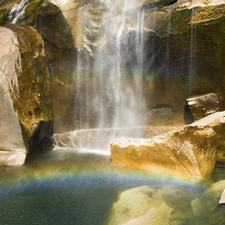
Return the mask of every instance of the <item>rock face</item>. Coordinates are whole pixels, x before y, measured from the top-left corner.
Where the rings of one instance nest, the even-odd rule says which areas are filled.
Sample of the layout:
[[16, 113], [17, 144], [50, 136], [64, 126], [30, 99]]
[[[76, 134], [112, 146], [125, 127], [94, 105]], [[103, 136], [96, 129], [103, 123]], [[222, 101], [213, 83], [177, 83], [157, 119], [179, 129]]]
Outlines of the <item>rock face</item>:
[[214, 93], [210, 93], [210, 94], [203, 95], [190, 98], [187, 99], [187, 103], [190, 108], [191, 113], [194, 119], [197, 120], [219, 111], [220, 110], [220, 106], [219, 97], [218, 95]]
[[112, 160], [116, 163], [143, 169], [162, 174], [172, 174], [175, 176], [182, 176], [199, 180], [204, 179], [211, 174], [214, 168], [215, 162], [224, 163], [225, 159], [224, 155], [225, 143], [224, 135], [225, 131], [225, 111], [217, 112], [201, 119], [193, 123], [189, 126], [181, 127], [147, 139], [118, 138], [111, 142], [111, 154]]
[[114, 140], [111, 144], [111, 157], [113, 162], [133, 167], [139, 168], [166, 175], [183, 176], [195, 180], [199, 180], [207, 178], [211, 173], [214, 168], [215, 162], [215, 158], [217, 147], [218, 136], [212, 128], [208, 127], [187, 126], [161, 135], [155, 136], [149, 139], [141, 139], [121, 138]]
[[[184, 123], [184, 110], [187, 99], [192, 96], [203, 95], [213, 92], [219, 96], [225, 96], [224, 90], [225, 84], [223, 63], [225, 54], [224, 39], [224, 5], [219, 1], [189, 1], [143, 0], [110, 2], [105, 0], [98, 1], [82, 0], [78, 1], [70, 0], [65, 2], [60, 0], [50, 1], [46, 0], [28, 1], [13, 1], [3, 0], [0, 4], [0, 24], [4, 25], [8, 23], [21, 24], [26, 24], [34, 27], [40, 34], [45, 43], [45, 47], [49, 69], [51, 73], [52, 99], [54, 112], [55, 128], [57, 132], [66, 132], [74, 130], [76, 117], [73, 115], [80, 113], [74, 109], [76, 82], [75, 76], [77, 72], [75, 68], [78, 62], [77, 48], [86, 53], [87, 66], [91, 66], [95, 51], [103, 53], [110, 59], [111, 54], [115, 49], [111, 47], [111, 51], [104, 52], [104, 48], [108, 49], [112, 41], [116, 39], [119, 25], [124, 17], [124, 37], [129, 36], [130, 42], [125, 44], [121, 51], [125, 53], [127, 46], [130, 50], [135, 41], [132, 35], [137, 29], [138, 25], [131, 10], [135, 8], [142, 10], [144, 16], [143, 29], [144, 42], [143, 67], [144, 71], [142, 97], [146, 99], [146, 108], [142, 112], [147, 116], [146, 123], [151, 125], [154, 121], [167, 123], [171, 118]], [[133, 65], [136, 61], [129, 50], [125, 57], [126, 65]], [[160, 106], [165, 106], [161, 118], [156, 111]], [[222, 99], [220, 108], [224, 109], [225, 103]], [[93, 112], [92, 119], [96, 116]], [[127, 1], [127, 6], [123, 9]], [[63, 111], [61, 105], [64, 105]], [[86, 66], [82, 65], [82, 69]]]
[[225, 113], [224, 111], [222, 112], [218, 112], [210, 115], [197, 121], [192, 124], [194, 126], [210, 126], [217, 134], [219, 138], [218, 143], [217, 141], [217, 145], [216, 162], [224, 164], [225, 162], [225, 139], [224, 135], [225, 131]]
[[[224, 76], [225, 72], [223, 64], [225, 55], [224, 38], [224, 5], [219, 1], [189, 1], [143, 0], [110, 2], [105, 0], [97, 1], [83, 0], [77, 1], [73, 0], [63, 1], [57, 0], [53, 1], [43, 0], [32, 1], [4, 0], [0, 2], [0, 24], [4, 25], [9, 23], [30, 25], [38, 31], [44, 41], [49, 70], [51, 74], [52, 98], [54, 113], [55, 127], [57, 132], [66, 132], [74, 130], [76, 117], [74, 115], [79, 113], [74, 109], [76, 81], [77, 72], [75, 68], [78, 63], [77, 48], [84, 52], [88, 67], [92, 65], [96, 51], [103, 53], [110, 59], [112, 53], [115, 49], [111, 47], [111, 51], [103, 52], [117, 36], [118, 26], [124, 17], [124, 37], [129, 36], [130, 42], [124, 45], [120, 52], [125, 52], [127, 46], [130, 50], [135, 41], [132, 35], [140, 24], [135, 21], [133, 9], [137, 8], [141, 10], [144, 19], [143, 24], [144, 47], [143, 60], [143, 84], [142, 97], [146, 99], [146, 108], [142, 113], [149, 116], [145, 122], [151, 125], [154, 121], [167, 123], [171, 118], [183, 123], [184, 109], [187, 98], [197, 95], [204, 95], [212, 92], [220, 96], [225, 96], [225, 81]], [[129, 50], [125, 56], [126, 65], [133, 66], [136, 61]], [[160, 118], [156, 110], [160, 106], [167, 106], [162, 108], [163, 112]], [[99, 115], [94, 113], [90, 116], [95, 119]], [[221, 104], [223, 109], [225, 105], [224, 99]], [[89, 128], [96, 127], [92, 124]], [[124, 4], [127, 4], [124, 11]], [[111, 62], [109, 59], [109, 67]], [[86, 66], [82, 65], [82, 69]]]
[[43, 42], [38, 33], [32, 28], [28, 26], [22, 26], [8, 25], [8, 26], [0, 28], [0, 44], [1, 48], [0, 57], [1, 66], [0, 70], [1, 100], [2, 103], [0, 113], [1, 130], [0, 134], [1, 142], [0, 151], [0, 164], [5, 165], [17, 165], [23, 164], [26, 156], [28, 140], [30, 138], [36, 127], [38, 122], [42, 120], [52, 120], [52, 114], [50, 92], [50, 83], [49, 74], [47, 68], [43, 45]]

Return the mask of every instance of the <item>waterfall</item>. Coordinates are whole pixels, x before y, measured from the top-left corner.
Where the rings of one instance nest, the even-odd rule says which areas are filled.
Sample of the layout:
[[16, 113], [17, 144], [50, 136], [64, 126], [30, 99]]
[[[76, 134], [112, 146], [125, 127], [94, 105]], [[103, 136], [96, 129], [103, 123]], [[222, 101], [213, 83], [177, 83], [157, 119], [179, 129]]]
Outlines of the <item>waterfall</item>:
[[[193, 87], [193, 76], [195, 75], [196, 71], [195, 61], [196, 47], [196, 26], [195, 24], [191, 24], [191, 31], [190, 48], [190, 52], [189, 69], [189, 77], [188, 86], [189, 84], [188, 91], [189, 93], [187, 94], [191, 95], [192, 89], [191, 91], [191, 87]], [[192, 13], [192, 18], [194, 17], [195, 9], [193, 8], [191, 9]]]
[[75, 78], [76, 88], [75, 104], [76, 122], [76, 129], [99, 128], [105, 128], [109, 127], [113, 128], [134, 126], [141, 125], [141, 116], [145, 103], [142, 95], [143, 75], [144, 28], [144, 19], [145, 11], [138, 7], [138, 0], [131, 0], [117, 1], [107, 0], [103, 1], [96, 0], [91, 3], [79, 9], [77, 27], [77, 39], [78, 53]]

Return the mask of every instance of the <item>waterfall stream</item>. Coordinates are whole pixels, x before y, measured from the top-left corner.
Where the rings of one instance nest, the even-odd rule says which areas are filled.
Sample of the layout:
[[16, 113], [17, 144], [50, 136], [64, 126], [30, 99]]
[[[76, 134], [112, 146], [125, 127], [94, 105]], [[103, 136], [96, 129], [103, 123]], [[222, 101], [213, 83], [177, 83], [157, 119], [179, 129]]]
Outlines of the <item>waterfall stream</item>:
[[[196, 25], [192, 24], [191, 25], [191, 30], [190, 47], [190, 52], [189, 69], [189, 79], [188, 84], [189, 82], [189, 87], [188, 94], [191, 95], [191, 88], [193, 85], [193, 78], [196, 72], [196, 68], [195, 61], [196, 61], [195, 57], [196, 53]], [[193, 8], [191, 9], [192, 15], [193, 18], [194, 16], [195, 9]]]
[[145, 11], [139, 8], [137, 0], [130, 1], [126, 0], [124, 2], [107, 0], [103, 1], [95, 1], [79, 9], [77, 27], [78, 36], [77, 43], [79, 50], [76, 66], [75, 80], [76, 84], [75, 111], [76, 115], [76, 129], [101, 128], [109, 128], [128, 127], [140, 125], [142, 124], [140, 116], [143, 110], [145, 104], [142, 95], [143, 65], [144, 33], [144, 21]]

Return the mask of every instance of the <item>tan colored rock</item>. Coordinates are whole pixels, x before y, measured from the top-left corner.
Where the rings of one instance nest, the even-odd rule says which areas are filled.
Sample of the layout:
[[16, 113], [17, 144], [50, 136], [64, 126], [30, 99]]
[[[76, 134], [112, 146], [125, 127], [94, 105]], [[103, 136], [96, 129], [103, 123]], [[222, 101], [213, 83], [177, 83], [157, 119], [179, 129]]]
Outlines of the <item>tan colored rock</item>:
[[201, 119], [191, 124], [191, 126], [208, 126], [212, 127], [219, 137], [219, 139], [217, 143], [217, 147], [216, 160], [219, 164], [220, 163], [224, 164], [225, 162], [225, 136], [224, 138], [225, 130], [225, 111], [221, 111], [223, 112], [217, 112]]
[[187, 126], [161, 135], [155, 136], [149, 139], [118, 138], [111, 143], [111, 158], [115, 163], [143, 169], [163, 175], [169, 175], [189, 178], [195, 180], [201, 180], [207, 178], [211, 173], [214, 168], [218, 137], [215, 131], [210, 126], [203, 127], [191, 126]]
[[24, 164], [26, 158], [26, 154], [25, 152], [13, 151], [0, 151], [0, 165], [5, 166], [19, 166]]
[[30, 137], [37, 125], [41, 120], [45, 121], [52, 120], [52, 109], [50, 91], [50, 78], [47, 66], [45, 53], [44, 48], [44, 43], [42, 39], [35, 29], [28, 26], [18, 25], [7, 25], [6, 27], [12, 31], [17, 38], [18, 42], [18, 47], [21, 54], [21, 70], [18, 75], [18, 90], [19, 94], [18, 98], [14, 98], [13, 93], [17, 90], [13, 88], [11, 95], [13, 99], [15, 109], [17, 112], [21, 123], [26, 135]]
[[0, 114], [0, 123], [1, 127], [0, 136], [0, 165], [20, 165], [24, 163], [27, 151], [26, 146], [28, 141], [35, 129], [38, 123], [42, 120], [52, 120], [52, 114], [50, 92], [50, 80], [45, 58], [43, 41], [37, 32], [32, 28], [28, 26], [9, 25], [6, 27], [1, 27], [0, 30], [0, 86], [1, 99]]

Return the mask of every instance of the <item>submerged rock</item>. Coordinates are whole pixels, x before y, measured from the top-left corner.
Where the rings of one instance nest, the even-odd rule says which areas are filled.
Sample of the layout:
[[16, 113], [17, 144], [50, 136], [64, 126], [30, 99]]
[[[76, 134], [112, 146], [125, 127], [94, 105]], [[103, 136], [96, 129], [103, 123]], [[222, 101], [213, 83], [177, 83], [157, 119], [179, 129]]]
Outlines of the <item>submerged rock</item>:
[[169, 224], [170, 217], [173, 210], [164, 202], [162, 194], [155, 189], [147, 186], [139, 187], [125, 191], [121, 194], [118, 201], [113, 205], [112, 212], [109, 219], [108, 225], [141, 225], [139, 224], [145, 225], [149, 224], [150, 220], [152, 225], [162, 225]]
[[127, 190], [120, 194], [117, 201], [113, 204], [107, 225], [172, 225], [189, 224], [208, 225], [223, 224], [224, 220], [224, 210], [217, 207], [220, 196], [224, 189], [225, 181], [223, 180], [211, 185], [203, 191], [195, 190], [196, 186], [191, 190], [190, 188], [179, 187], [174, 185], [152, 186], [142, 186]]

